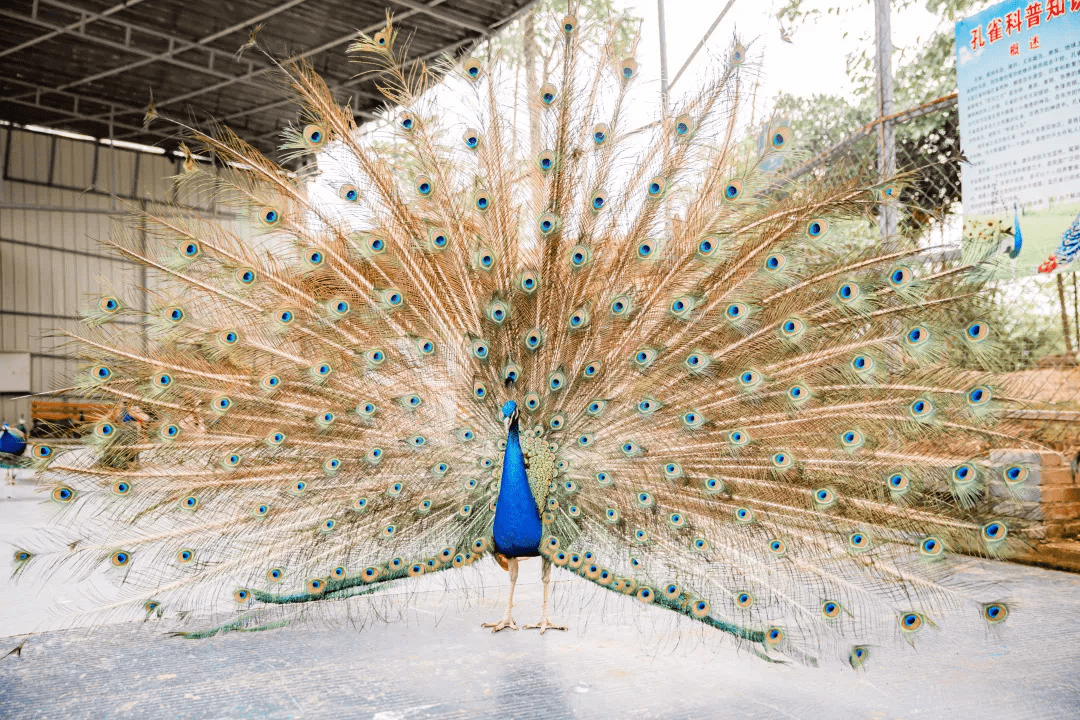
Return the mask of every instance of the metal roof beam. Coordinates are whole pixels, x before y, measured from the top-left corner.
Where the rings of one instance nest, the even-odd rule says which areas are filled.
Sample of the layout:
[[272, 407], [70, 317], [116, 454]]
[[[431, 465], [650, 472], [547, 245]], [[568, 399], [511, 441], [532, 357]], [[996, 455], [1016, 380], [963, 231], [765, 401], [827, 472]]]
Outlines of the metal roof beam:
[[[464, 45], [475, 44], [480, 40], [476, 38], [470, 38], [446, 45], [421, 57], [415, 58], [404, 66], [409, 67], [419, 61], [425, 61], [444, 53], [452, 51]], [[528, 11], [533, 3], [529, 1], [510, 16], [496, 22], [489, 26], [489, 35], [504, 26], [512, 22]], [[241, 113], [235, 113], [233, 117], [240, 116], [248, 113], [270, 109], [292, 101], [290, 97]], [[329, 88], [333, 92], [347, 89], [356, 84], [372, 77], [366, 76], [362, 78], [355, 78]], [[281, 131], [279, 129], [255, 136], [257, 140], [264, 140]], [[374, 120], [383, 119], [366, 112], [358, 112], [355, 114], [364, 116]], [[381, 96], [376, 99], [386, 100]], [[368, 96], [372, 93], [363, 93]]]
[[[472, 38], [467, 38], [439, 48], [424, 55], [415, 58], [402, 65], [403, 69], [407, 69], [419, 62], [426, 61], [476, 40]], [[238, 116], [273, 108], [293, 101], [292, 97], [284, 99], [233, 115]], [[330, 88], [331, 92], [347, 89], [357, 83], [370, 79], [373, 75], [368, 75], [361, 79], [353, 79], [337, 85]], [[263, 140], [281, 132], [280, 128], [255, 136], [257, 140]], [[375, 121], [383, 118], [368, 112], [356, 112], [355, 114], [364, 116]], [[381, 95], [377, 99], [386, 100]], [[375, 74], [382, 75], [385, 71]]]
[[[157, 109], [207, 93], [215, 91], [238, 82], [256, 78], [276, 69], [273, 65], [263, 69], [204, 87], [194, 91], [160, 101], [156, 103]], [[334, 47], [353, 40], [357, 37], [357, 31], [340, 36], [318, 46], [292, 56], [282, 61], [283, 66], [306, 58]], [[367, 33], [376, 32], [384, 27], [385, 23], [381, 22], [363, 28], [358, 32]], [[395, 18], [399, 20], [418, 14], [420, 10], [407, 10]], [[441, 4], [447, 0], [432, 0], [425, 5], [432, 7]], [[123, 139], [131, 135], [124, 135], [116, 139]], [[251, 110], [242, 114], [250, 114], [256, 110]]]
[[[255, 16], [194, 41], [179, 41], [166, 52], [131, 63], [119, 66], [58, 86], [56, 90], [65, 90], [146, 65], [154, 62], [171, 60], [175, 55], [191, 50], [200, 49], [205, 45], [218, 39], [251, 26], [302, 3], [307, 0], [289, 0]], [[214, 73], [223, 78], [232, 76], [226, 73]], [[211, 54], [218, 51], [210, 49]], [[146, 32], [139, 27], [139, 32]]]
[[[11, 102], [21, 105], [67, 116], [67, 123], [72, 120], [88, 122], [99, 124], [108, 124], [108, 120], [95, 119], [95, 116], [87, 116], [73, 110], [64, 109], [16, 98], [1, 98], [0, 102]], [[134, 131], [131, 136], [138, 135], [142, 136], [150, 135], [165, 139], [175, 138], [176, 134], [164, 133], [160, 131], [146, 130], [138, 126], [128, 124], [113, 120], [113, 127]], [[30, 123], [43, 127], [48, 127], [42, 123]]]
[[[79, 38], [111, 49], [136, 55], [153, 60], [157, 58], [154, 53], [131, 45], [127, 45], [92, 35], [66, 31], [63, 27], [25, 15], [0, 8], [0, 16], [36, 24], [51, 30], [59, 30], [68, 34], [72, 34]], [[241, 80], [247, 76], [231, 76], [203, 65], [201, 65], [168, 57], [161, 60], [188, 70], [219, 77], [235, 77]]]
[[[88, 19], [92, 21], [106, 18], [111, 15], [134, 6], [145, 0], [126, 0], [121, 3], [98, 13], [89, 12], [85, 10], [80, 10], [80, 20], [63, 27], [56, 28], [47, 33], [12, 47], [0, 51], [0, 57], [6, 56], [66, 33], [84, 29]], [[36, 12], [32, 14], [32, 19], [36, 19]], [[35, 10], [38, 3], [34, 3]]]
[[451, 13], [440, 9], [436, 9], [416, 0], [389, 0], [394, 4], [409, 8], [456, 26], [471, 30], [485, 36], [492, 35], [492, 30], [481, 24], [473, 22], [455, 13]]

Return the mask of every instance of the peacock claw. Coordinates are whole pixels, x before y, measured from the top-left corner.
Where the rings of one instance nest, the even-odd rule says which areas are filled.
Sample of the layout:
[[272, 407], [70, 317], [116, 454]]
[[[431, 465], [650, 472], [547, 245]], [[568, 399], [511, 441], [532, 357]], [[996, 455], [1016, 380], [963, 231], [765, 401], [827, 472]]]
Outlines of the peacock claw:
[[564, 626], [552, 624], [548, 618], [544, 617], [541, 621], [535, 624], [526, 625], [524, 629], [540, 629], [540, 634], [544, 634], [548, 630], [559, 630], [566, 631], [568, 628]]
[[483, 623], [482, 627], [492, 627], [492, 634], [507, 628], [514, 630], [519, 630], [519, 628], [514, 621], [513, 618], [508, 616], [497, 622]]

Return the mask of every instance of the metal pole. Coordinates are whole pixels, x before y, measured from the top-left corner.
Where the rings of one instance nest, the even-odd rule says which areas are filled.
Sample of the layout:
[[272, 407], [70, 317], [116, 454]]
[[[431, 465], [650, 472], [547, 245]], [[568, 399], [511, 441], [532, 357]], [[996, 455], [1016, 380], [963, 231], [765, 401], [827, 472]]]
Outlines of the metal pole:
[[[875, 0], [876, 52], [875, 58], [877, 83], [878, 118], [884, 118], [892, 115], [894, 111], [893, 96], [893, 80], [891, 64], [892, 49], [890, 19], [890, 0]], [[883, 181], [895, 175], [897, 170], [895, 144], [895, 127], [891, 121], [885, 120], [878, 125], [878, 177]], [[890, 238], [894, 237], [897, 230], [897, 215], [894, 209], [888, 205], [883, 205], [881, 229], [885, 249], [892, 249]]]
[[1062, 273], [1058, 272], [1056, 275], [1056, 282], [1061, 312], [1061, 317], [1064, 343], [1066, 354], [1071, 353], [1073, 348], [1070, 339], [1069, 324]]
[[659, 33], [660, 55], [662, 110], [666, 114], [668, 103], [668, 96], [667, 55], [666, 30], [664, 11], [664, 0], [657, 0]]
[[[733, 5], [736, 0], [728, 0], [726, 5], [709, 28], [676, 74], [668, 87], [669, 92], [677, 82], [697, 54], [704, 46], [708, 39]], [[665, 57], [662, 54], [662, 63]]]

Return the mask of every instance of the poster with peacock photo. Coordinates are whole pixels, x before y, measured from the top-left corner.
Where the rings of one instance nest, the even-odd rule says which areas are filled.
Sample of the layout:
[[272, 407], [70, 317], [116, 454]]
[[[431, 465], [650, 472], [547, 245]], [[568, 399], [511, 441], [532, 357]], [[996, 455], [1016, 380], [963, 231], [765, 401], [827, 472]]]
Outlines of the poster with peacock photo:
[[962, 150], [965, 158], [962, 171], [965, 246], [996, 244], [997, 277], [1002, 278], [1076, 270], [1080, 243], [1080, 61], [1080, 3], [1073, 0], [1032, 3], [1025, 0], [1006, 0], [956, 24], [957, 70]]

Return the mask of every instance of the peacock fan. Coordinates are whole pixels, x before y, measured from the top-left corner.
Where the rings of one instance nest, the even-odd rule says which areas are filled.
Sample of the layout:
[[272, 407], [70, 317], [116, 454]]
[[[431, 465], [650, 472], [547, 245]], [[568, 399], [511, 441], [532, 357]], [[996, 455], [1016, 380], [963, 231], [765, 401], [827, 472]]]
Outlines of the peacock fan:
[[1035, 446], [1016, 435], [1004, 412], [1022, 402], [997, 373], [994, 328], [979, 318], [990, 251], [932, 271], [915, 241], [845, 243], [847, 229], [872, 223], [877, 207], [898, 200], [899, 183], [859, 183], [832, 169], [796, 183], [767, 170], [792, 133], [777, 121], [756, 145], [736, 131], [745, 49], [737, 43], [706, 86], [644, 131], [628, 125], [638, 65], [618, 52], [614, 29], [581, 27], [573, 14], [557, 19], [557, 58], [528, 110], [540, 121], [538, 154], [514, 124], [506, 73], [486, 58], [405, 65], [391, 24], [349, 48], [384, 89], [391, 133], [361, 133], [318, 75], [302, 64], [281, 68], [304, 120], [283, 132], [283, 163], [309, 156], [299, 172], [268, 159], [224, 127], [184, 130], [212, 165], [187, 151], [178, 190], [211, 195], [243, 216], [238, 224], [180, 206], [142, 212], [107, 244], [161, 279], [143, 301], [101, 296], [72, 340], [86, 364], [76, 381], [83, 394], [127, 409], [86, 429], [86, 449], [34, 446], [31, 453], [60, 516], [45, 533], [16, 550], [17, 573], [112, 574], [107, 594], [85, 599], [98, 618], [165, 617], [184, 638], [275, 627], [309, 618], [314, 610], [492, 559], [510, 573], [510, 601], [491, 631], [518, 628], [511, 613], [520, 557], [541, 556], [545, 599], [535, 629], [560, 629], [547, 612], [552, 567], [621, 596], [704, 623], [764, 659], [809, 662], [831, 656], [861, 668], [877, 648], [914, 641], [948, 609], [980, 614], [989, 626], [1006, 622], [1012, 608], [998, 594], [950, 581], [950, 555], [1006, 556], [1024, 543], [1027, 525], [1010, 496], [1028, 478], [1028, 467], [991, 462], [992, 449]]

